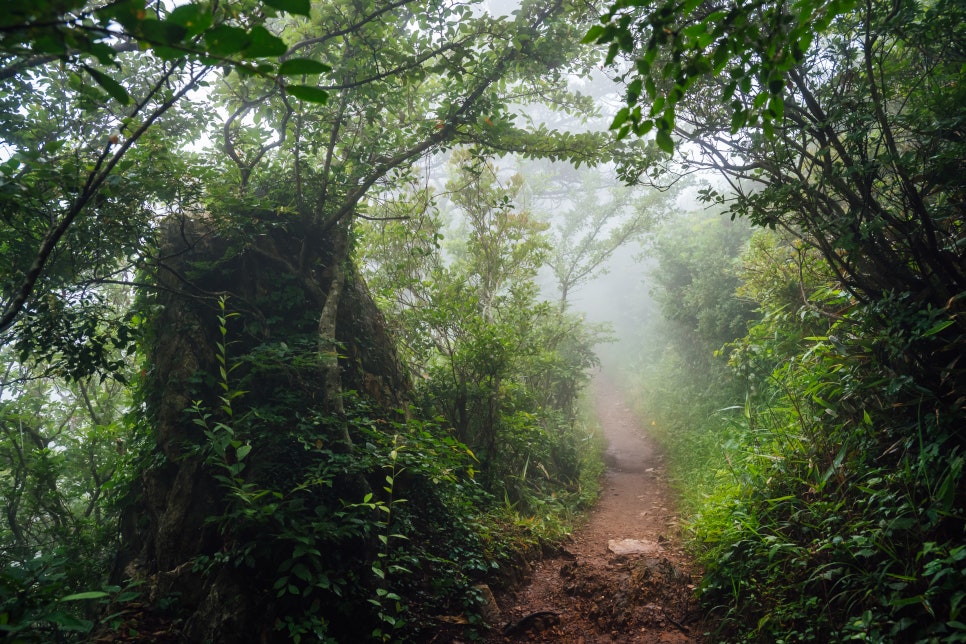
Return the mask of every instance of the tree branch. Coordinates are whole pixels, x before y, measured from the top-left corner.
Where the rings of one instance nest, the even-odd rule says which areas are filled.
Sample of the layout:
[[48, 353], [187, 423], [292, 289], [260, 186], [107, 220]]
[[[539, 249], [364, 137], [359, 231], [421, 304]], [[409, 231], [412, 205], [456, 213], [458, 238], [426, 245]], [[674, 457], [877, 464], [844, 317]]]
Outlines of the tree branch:
[[[0, 333], [9, 329], [16, 320], [33, 291], [53, 252], [78, 217], [97, 193], [107, 178], [126, 153], [154, 123], [188, 93], [208, 71], [206, 67], [193, 74], [181, 89], [156, 107], [143, 123], [128, 136], [113, 155], [109, 152], [113, 144], [109, 142], [105, 145], [78, 196], [60, 220], [48, 230], [44, 236], [22, 283], [11, 300], [4, 305], [0, 317]], [[173, 73], [173, 69], [166, 72], [144, 100], [140, 102], [131, 115], [137, 115], [164, 85]]]

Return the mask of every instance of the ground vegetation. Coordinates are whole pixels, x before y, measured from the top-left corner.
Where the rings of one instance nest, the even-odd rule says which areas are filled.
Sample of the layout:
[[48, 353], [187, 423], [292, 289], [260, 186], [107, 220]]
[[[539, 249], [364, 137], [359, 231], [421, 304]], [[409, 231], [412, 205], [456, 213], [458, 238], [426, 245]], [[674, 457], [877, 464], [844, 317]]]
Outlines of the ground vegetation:
[[626, 134], [657, 129], [657, 142], [680, 162], [673, 171], [712, 170], [722, 182], [704, 191], [706, 200], [762, 228], [742, 256], [738, 296], [758, 308], [745, 336], [725, 344], [720, 352], [733, 369], [732, 383], [744, 393], [716, 406], [735, 415], [721, 428], [721, 410], [686, 425], [694, 435], [710, 430], [723, 457], [695, 525], [695, 539], [706, 555], [705, 602], [725, 617], [723, 634], [730, 639], [959, 641], [963, 542], [962, 339], [962, 108], [952, 102], [962, 87], [962, 8], [959, 3], [800, 3], [721, 6], [687, 3], [682, 7], [618, 3], [593, 36], [630, 55], [627, 109], [614, 124]]

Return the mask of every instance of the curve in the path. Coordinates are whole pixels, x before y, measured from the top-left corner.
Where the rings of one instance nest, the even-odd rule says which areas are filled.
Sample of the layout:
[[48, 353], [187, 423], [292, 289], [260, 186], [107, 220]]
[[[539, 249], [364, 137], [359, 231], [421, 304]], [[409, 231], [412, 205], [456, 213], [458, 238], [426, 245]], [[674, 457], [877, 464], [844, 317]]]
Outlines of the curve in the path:
[[652, 440], [647, 437], [616, 385], [602, 376], [595, 381], [598, 418], [607, 443], [605, 458], [607, 468], [598, 505], [559, 555], [536, 562], [526, 587], [497, 598], [508, 632], [493, 634], [491, 642], [553, 642], [583, 644], [674, 642], [700, 642], [701, 627], [694, 623], [693, 585], [689, 562], [677, 545], [672, 496], [666, 481], [663, 458]]

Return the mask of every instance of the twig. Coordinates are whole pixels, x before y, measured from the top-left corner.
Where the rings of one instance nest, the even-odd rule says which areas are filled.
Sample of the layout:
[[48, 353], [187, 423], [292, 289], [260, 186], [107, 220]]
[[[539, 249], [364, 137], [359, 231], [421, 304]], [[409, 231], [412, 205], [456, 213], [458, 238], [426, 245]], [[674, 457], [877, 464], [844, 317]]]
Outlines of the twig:
[[671, 623], [685, 633], [689, 635], [690, 630], [687, 626], [671, 617], [668, 613], [666, 609], [662, 605], [662, 612], [664, 617]]

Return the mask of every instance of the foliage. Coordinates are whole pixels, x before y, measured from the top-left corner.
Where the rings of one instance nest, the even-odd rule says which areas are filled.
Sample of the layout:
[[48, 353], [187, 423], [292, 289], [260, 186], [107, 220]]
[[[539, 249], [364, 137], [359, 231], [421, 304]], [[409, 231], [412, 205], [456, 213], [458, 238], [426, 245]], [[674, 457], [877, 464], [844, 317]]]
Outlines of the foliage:
[[[626, 104], [615, 117], [612, 126], [622, 137], [632, 133], [640, 137], [655, 130], [657, 146], [670, 155], [674, 148], [672, 134], [675, 130], [679, 104], [698, 92], [697, 88], [706, 79], [725, 78], [720, 101], [725, 104], [724, 117], [729, 119], [733, 132], [745, 127], [771, 133], [783, 117], [786, 81], [792, 69], [801, 63], [813, 45], [815, 35], [824, 32], [840, 14], [853, 8], [855, 3], [845, 0], [802, 0], [793, 4], [766, 1], [711, 4], [698, 0], [660, 2], [617, 0], [585, 37], [585, 41], [609, 45], [607, 63], [613, 63], [623, 54], [633, 64], [620, 78], [626, 82]], [[755, 97], [751, 104], [746, 104], [735, 96], [750, 93]]]
[[[302, 0], [147, 5], [123, 0], [107, 4], [8, 2], [0, 11], [0, 158], [0, 341], [16, 347], [19, 361], [79, 386], [100, 375], [109, 384], [129, 376], [118, 354], [136, 346], [147, 354], [142, 395], [135, 410], [156, 448], [139, 461], [119, 465], [118, 479], [128, 482], [116, 576], [136, 572], [151, 586], [153, 608], [170, 620], [191, 617], [199, 595], [220, 582], [234, 602], [276, 592], [269, 631], [291, 637], [393, 637], [419, 628], [420, 609], [446, 597], [473, 608], [467, 584], [492, 566], [481, 554], [474, 506], [488, 503], [468, 474], [471, 458], [451, 437], [402, 412], [370, 411], [370, 368], [391, 369], [391, 344], [374, 321], [344, 303], [366, 292], [347, 257], [351, 223], [410, 176], [415, 161], [459, 143], [576, 161], [598, 161], [605, 136], [514, 121], [519, 104], [550, 97], [562, 112], [579, 113], [589, 101], [565, 90], [566, 81], [589, 68], [577, 42], [587, 20], [582, 2], [529, 3], [509, 16], [478, 10], [483, 4], [426, 1], [322, 3], [312, 8]], [[16, 465], [33, 487], [58, 477], [84, 498], [95, 486], [74, 485], [76, 453], [51, 449]], [[56, 514], [39, 502], [16, 508], [35, 536], [62, 543]], [[135, 285], [148, 302], [137, 316], [111, 300], [106, 284]], [[217, 311], [186, 324], [187, 308], [206, 309], [225, 291], [245, 315]], [[98, 540], [90, 577], [102, 580], [111, 544]], [[515, 432], [540, 436], [545, 429], [521, 410], [513, 419]], [[68, 494], [39, 488], [23, 499], [57, 505]], [[409, 545], [407, 521], [437, 539]], [[182, 260], [197, 247], [215, 248], [210, 258]], [[19, 590], [43, 603], [48, 592], [35, 585]], [[111, 443], [77, 442], [99, 457]], [[164, 548], [181, 559], [152, 568]], [[406, 387], [398, 379], [390, 396], [401, 401]], [[114, 513], [104, 513], [104, 531], [116, 526]], [[172, 493], [171, 487], [189, 483], [193, 494]], [[193, 245], [169, 254], [173, 239]], [[7, 431], [3, 447], [22, 445]], [[401, 501], [422, 496], [419, 507]]]
[[[158, 197], [157, 186], [136, 170], [146, 160], [133, 145], [147, 142], [190, 91], [203, 87], [205, 78], [214, 66], [278, 79], [280, 86], [285, 75], [329, 71], [321, 63], [288, 57], [282, 65], [276, 61], [289, 50], [284, 41], [264, 26], [282, 12], [309, 15], [309, 0], [271, 0], [262, 6], [240, 7], [238, 3], [187, 3], [172, 8], [159, 2], [150, 7], [142, 0], [125, 0], [103, 4], [74, 0], [63, 2], [11, 1], [0, 8], [0, 99], [6, 107], [0, 120], [4, 152], [0, 172], [0, 209], [4, 214], [4, 277], [0, 285], [0, 332], [7, 333], [22, 316], [34, 321], [16, 335], [29, 338], [37, 326], [56, 331], [55, 340], [67, 337], [60, 349], [72, 347], [69, 319], [61, 316], [62, 308], [80, 315], [82, 320], [98, 320], [98, 301], [81, 301], [95, 310], [63, 305], [64, 292], [112, 278], [124, 271], [117, 264], [130, 260], [146, 231], [148, 213], [142, 205]], [[322, 100], [315, 88], [305, 88], [313, 93], [306, 100]], [[85, 366], [90, 358], [81, 354], [75, 362]], [[100, 214], [103, 221], [91, 221], [92, 209]], [[110, 365], [95, 364], [82, 375]]]
[[[17, 641], [52, 641], [91, 631], [102, 616], [97, 613], [104, 607], [91, 600], [115, 596], [118, 588], [105, 593], [104, 581], [116, 546], [116, 498], [123, 469], [131, 465], [126, 418], [127, 396], [119, 380], [71, 380], [39, 374], [16, 360], [10, 348], [2, 350], [6, 367], [0, 394], [0, 471], [0, 496], [3, 500], [3, 521], [0, 528], [0, 630]], [[115, 355], [124, 365], [124, 374], [132, 371], [130, 363]]]
[[[243, 72], [267, 75], [327, 71], [291, 59], [280, 65], [265, 58], [277, 58], [288, 52], [285, 42], [265, 29], [264, 22], [285, 12], [297, 15], [310, 16], [309, 0], [267, 0], [248, 7], [234, 5], [222, 6], [205, 2], [188, 3], [173, 7], [157, 4], [149, 7], [145, 0], [119, 0], [104, 6], [91, 5], [87, 0], [70, 0], [62, 2], [10, 0], [0, 13], [0, 28], [3, 34], [0, 51], [5, 57], [2, 78], [26, 74], [30, 69], [54, 60], [67, 67], [83, 70], [104, 91], [123, 105], [131, 103], [131, 96], [108, 69], [119, 66], [120, 53], [134, 49], [151, 50], [159, 59], [182, 61], [192, 59], [233, 67]], [[98, 61], [96, 66], [89, 65], [85, 60]]]
[[[732, 489], [698, 518], [695, 534], [709, 546], [704, 598], [725, 616], [725, 636], [739, 639], [918, 641], [962, 641], [960, 610], [962, 515], [962, 372], [956, 357], [962, 353], [963, 252], [962, 223], [962, 101], [963, 5], [958, 2], [757, 4], [708, 8], [700, 3], [634, 8], [616, 2], [611, 22], [591, 35], [616, 41], [612, 53], [641, 46], [628, 88], [629, 110], [621, 115], [623, 132], [659, 128], [658, 144], [670, 152], [672, 129], [686, 141], [677, 170], [711, 169], [721, 174], [729, 190], [706, 190], [705, 198], [786, 236], [780, 244], [758, 243], [742, 293], [760, 303], [762, 320], [732, 349], [732, 362], [747, 389], [741, 422], [729, 437], [734, 450], [722, 470], [733, 475]], [[817, 19], [814, 34], [805, 29], [809, 19]], [[647, 101], [653, 110], [634, 112]]]
[[705, 367], [714, 353], [727, 343], [743, 335], [753, 315], [751, 305], [733, 296], [739, 282], [735, 261], [749, 238], [749, 228], [742, 222], [728, 222], [713, 214], [693, 214], [667, 224], [657, 235], [651, 255], [658, 262], [651, 275], [654, 286], [652, 294], [660, 305], [663, 315], [683, 336], [674, 345], [697, 370]]
[[738, 258], [748, 242], [750, 230], [743, 222], [723, 222], [718, 214], [687, 213], [672, 217], [654, 231], [647, 254], [656, 261], [649, 273], [652, 294], [660, 310], [638, 321], [642, 329], [634, 351], [627, 351], [621, 364], [626, 386], [633, 389], [640, 417], [650, 419], [650, 432], [660, 440], [670, 457], [670, 477], [687, 512], [698, 511], [723, 482], [719, 472], [730, 452], [729, 439], [735, 432], [735, 399], [742, 387], [732, 379], [727, 364], [728, 344], [742, 336], [755, 316], [749, 301], [735, 298], [735, 290], [740, 283]]
[[[799, 338], [800, 352], [778, 365], [750, 402], [740, 456], [733, 464], [741, 486], [737, 502], [717, 509], [718, 516], [696, 525], [701, 538], [714, 547], [706, 554], [710, 570], [703, 589], [707, 602], [726, 606], [725, 625], [734, 635], [822, 640], [839, 632], [844, 639], [927, 641], [957, 641], [963, 636], [958, 621], [960, 594], [956, 589], [966, 571], [958, 557], [964, 520], [961, 509], [962, 458], [949, 417], [920, 416], [924, 392], [881, 362], [879, 351], [897, 350], [911, 338], [862, 328], [877, 315], [858, 306], [830, 324], [826, 335]], [[778, 337], [800, 332], [780, 317], [765, 317], [769, 332], [752, 334], [746, 342], [774, 348], [788, 342]], [[843, 295], [831, 297], [819, 289], [810, 301], [827, 309], [842, 305]], [[914, 336], [929, 332], [931, 322], [924, 319], [914, 327]], [[911, 393], [917, 409], [906, 409]]]
[[48, 554], [42, 554], [24, 562], [18, 562], [14, 565], [6, 564], [0, 571], [0, 589], [4, 598], [0, 603], [0, 631], [13, 641], [22, 642], [62, 641], [71, 636], [90, 634], [95, 625], [95, 612], [90, 610], [91, 602], [85, 600], [101, 599], [110, 595], [106, 591], [69, 592], [80, 580], [77, 566], [70, 563], [70, 554], [56, 549]]
[[[822, 48], [792, 71], [783, 124], [770, 140], [743, 133], [724, 138], [730, 154], [747, 159], [751, 167], [727, 171], [736, 184], [753, 177], [765, 184], [760, 191], [737, 190], [732, 211], [745, 213], [758, 225], [785, 228], [802, 236], [804, 242], [819, 250], [844, 287], [862, 302], [873, 302], [904, 291], [919, 293], [920, 306], [944, 307], [964, 289], [963, 279], [954, 267], [959, 250], [961, 212], [950, 197], [962, 189], [950, 170], [962, 156], [958, 136], [961, 109], [952, 107], [950, 93], [961, 75], [958, 48], [962, 47], [961, 34], [948, 47], [933, 36], [947, 24], [960, 24], [962, 7], [955, 3], [927, 6], [909, 3], [900, 7], [869, 5], [840, 17], [821, 38]], [[726, 129], [719, 120], [693, 132], [703, 140]], [[695, 118], [702, 120], [711, 115], [704, 104], [696, 107]]]
[[[917, 312], [884, 328], [879, 323], [882, 309], [894, 311], [895, 302], [883, 302], [880, 311], [859, 305], [834, 283], [834, 275], [817, 254], [795, 240], [758, 232], [742, 259], [742, 296], [758, 302], [762, 318], [731, 346], [730, 361], [734, 376], [730, 387], [684, 401], [666, 390], [645, 398], [655, 411], [657, 433], [671, 446], [672, 470], [688, 478], [691, 542], [707, 568], [701, 589], [702, 602], [721, 620], [717, 636], [727, 641], [818, 641], [859, 639], [873, 641], [959, 641], [962, 636], [959, 619], [964, 568], [960, 556], [964, 518], [962, 510], [962, 456], [954, 414], [921, 414], [934, 395], [895, 368], [894, 356], [903, 355], [908, 344], [926, 341], [943, 326], [942, 312]], [[702, 417], [701, 411], [714, 405], [722, 411]]]
[[522, 170], [531, 193], [529, 197], [535, 214], [546, 220], [550, 227], [547, 234], [551, 241], [546, 264], [552, 273], [558, 293], [561, 311], [567, 311], [571, 299], [579, 290], [608, 272], [608, 263], [618, 251], [637, 242], [666, 216], [671, 195], [652, 190], [644, 191], [619, 183], [606, 168], [576, 168], [559, 164], [544, 164], [530, 163]]
[[[780, 87], [782, 108], [773, 114], [773, 127], [764, 129], [721, 110], [721, 92], [733, 103], [733, 114], [749, 114], [762, 107], [769, 92], [764, 82], [737, 84], [726, 76], [709, 76], [695, 86], [678, 117], [678, 133], [692, 144], [683, 149], [681, 162], [690, 172], [702, 167], [722, 174], [730, 191], [706, 190], [706, 199], [729, 205], [732, 215], [744, 215], [757, 225], [784, 229], [818, 251], [845, 289], [865, 304], [902, 300], [913, 308], [944, 310], [955, 320], [966, 284], [961, 271], [962, 210], [958, 198], [962, 173], [951, 171], [961, 160], [962, 107], [955, 99], [961, 90], [962, 6], [958, 2], [910, 3], [829, 4], [833, 21], [820, 21], [814, 45], [782, 73]], [[956, 369], [917, 373], [955, 400]], [[753, 55], [732, 59], [739, 66], [767, 59]], [[909, 356], [910, 361], [931, 364], [929, 355]], [[950, 329], [943, 334], [951, 345], [960, 334]], [[750, 55], [758, 44], [738, 42]], [[782, 6], [765, 4], [763, 10], [785, 11]], [[808, 3], [797, 4], [802, 12], [817, 8]], [[903, 293], [914, 294], [914, 300], [905, 301]]]
[[442, 415], [480, 460], [480, 480], [488, 490], [512, 503], [523, 502], [522, 511], [533, 510], [547, 494], [579, 489], [579, 434], [573, 429], [578, 392], [596, 358], [592, 352], [596, 333], [538, 298], [534, 277], [547, 258], [546, 225], [513, 206], [524, 181], [519, 174], [504, 180], [495, 165], [462, 152], [452, 157], [453, 175], [447, 186], [450, 204], [463, 228], [442, 252], [442, 216], [432, 208], [431, 195], [422, 191], [411, 196], [410, 207], [419, 210], [412, 224], [391, 222], [364, 230], [362, 244], [364, 265], [370, 266], [370, 282], [396, 320], [414, 372], [423, 376], [418, 391], [428, 409]]
[[[946, 310], [951, 324], [939, 332], [951, 352], [963, 335], [956, 324], [966, 284], [962, 271], [961, 178], [963, 103], [957, 99], [962, 89], [963, 3], [801, 3], [790, 9], [781, 4], [727, 8], [737, 19], [754, 13], [754, 18], [737, 20], [738, 29], [764, 30], [762, 38], [722, 34], [693, 50], [700, 57], [708, 46], [723, 52], [720, 64], [737, 66], [737, 75], [710, 74], [711, 69], [693, 69], [695, 81], [678, 115], [677, 133], [690, 143], [682, 151], [681, 168], [714, 170], [728, 182], [729, 191], [706, 190], [706, 199], [728, 205], [733, 216], [743, 215], [757, 225], [783, 229], [820, 253], [840, 284], [858, 301], [884, 312], [883, 325], [922, 310]], [[961, 396], [958, 372], [926, 343], [909, 344], [909, 375], [952, 402]], [[642, 44], [648, 53], [662, 48], [661, 39], [672, 49], [667, 69], [687, 69], [687, 59], [674, 58], [674, 49], [695, 35], [686, 27]], [[802, 22], [815, 10], [824, 14], [815, 35], [805, 34], [812, 47], [800, 47], [797, 55], [780, 44], [796, 42]], [[756, 67], [762, 72], [775, 63], [781, 75], [750, 80], [745, 72]], [[752, 116], [762, 109], [770, 113], [771, 127], [759, 126]], [[682, 8], [703, 20], [705, 8], [698, 3]], [[669, 6], [655, 24], [676, 20]], [[900, 310], [887, 313], [880, 307], [895, 302]], [[640, 69], [657, 83], [658, 70]], [[621, 29], [630, 30], [636, 19], [628, 17]], [[731, 103], [731, 110], [722, 110], [722, 96]], [[631, 32], [619, 37], [634, 40]]]
[[[283, 412], [271, 405], [269, 395], [259, 407], [247, 404], [251, 395], [226, 383], [225, 405], [216, 414], [195, 407], [195, 421], [207, 434], [203, 448], [230, 500], [223, 514], [212, 518], [229, 538], [225, 548], [213, 556], [200, 556], [194, 565], [210, 576], [224, 566], [247, 571], [248, 583], [273, 588], [274, 598], [262, 606], [277, 632], [291, 640], [360, 638], [399, 641], [433, 625], [432, 617], [443, 611], [475, 610], [471, 586], [500, 564], [499, 554], [486, 557], [483, 542], [489, 533], [484, 511], [493, 502], [472, 477], [476, 463], [471, 452], [435, 425], [398, 414], [386, 414], [347, 391], [346, 418], [351, 439], [360, 448], [347, 452], [334, 428], [342, 424], [321, 408]], [[250, 378], [261, 380], [258, 357], [250, 374], [237, 383], [243, 387]], [[270, 419], [276, 430], [272, 435], [257, 431], [258, 426]]]
[[[0, 210], [3, 214], [0, 328], [5, 342], [20, 340], [24, 351], [43, 350], [29, 339], [48, 332], [62, 353], [84, 347], [88, 354], [70, 357], [81, 376], [110, 367], [96, 348], [129, 338], [105, 338], [96, 343], [71, 329], [99, 326], [107, 312], [93, 293], [77, 296], [92, 284], [129, 280], [161, 215], [172, 212], [200, 212], [201, 191], [212, 197], [206, 209], [234, 212], [240, 225], [253, 234], [252, 209], [273, 212], [272, 224], [291, 218], [310, 229], [347, 217], [373, 185], [452, 139], [509, 149], [528, 147], [528, 153], [578, 159], [593, 154], [604, 137], [515, 126], [505, 95], [521, 101], [529, 91], [556, 95], [564, 109], [569, 109], [560, 81], [586, 63], [560, 64], [576, 46], [578, 15], [568, 4], [532, 8], [511, 18], [474, 14], [469, 7], [438, 2], [356, 3], [350, 12], [325, 4], [309, 16], [308, 0], [277, 0], [265, 3], [191, 3], [174, 7], [126, 0], [99, 7], [82, 3], [15, 2], [3, 8], [0, 130], [5, 148], [0, 169]], [[218, 152], [203, 160], [171, 152], [195, 147], [207, 122]], [[212, 91], [220, 88], [227, 114], [224, 124], [210, 120]], [[239, 194], [259, 164], [266, 169], [260, 195]], [[337, 91], [341, 100], [327, 109], [320, 99]], [[295, 186], [295, 191], [277, 191], [281, 176]], [[121, 318], [101, 327], [127, 328]], [[258, 196], [280, 197], [268, 206]], [[91, 73], [99, 86], [83, 81]]]

